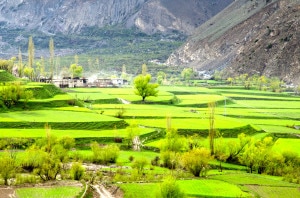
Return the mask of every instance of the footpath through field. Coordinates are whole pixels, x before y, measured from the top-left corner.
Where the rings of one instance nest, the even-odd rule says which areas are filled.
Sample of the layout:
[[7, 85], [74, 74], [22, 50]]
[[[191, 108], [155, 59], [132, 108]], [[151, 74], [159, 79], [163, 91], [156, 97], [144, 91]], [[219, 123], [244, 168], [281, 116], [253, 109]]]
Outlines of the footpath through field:
[[95, 189], [98, 194], [99, 194], [100, 198], [114, 198], [109, 191], [107, 191], [103, 185], [93, 185], [92, 187]]

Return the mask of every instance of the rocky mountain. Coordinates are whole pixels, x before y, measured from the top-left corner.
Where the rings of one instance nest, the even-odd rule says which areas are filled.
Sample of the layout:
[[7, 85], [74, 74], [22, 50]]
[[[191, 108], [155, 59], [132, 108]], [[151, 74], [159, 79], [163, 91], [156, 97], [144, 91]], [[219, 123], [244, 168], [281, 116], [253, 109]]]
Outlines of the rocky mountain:
[[185, 44], [169, 57], [166, 64], [173, 65], [180, 65], [198, 68], [196, 69], [211, 72], [218, 70], [223, 70], [226, 76], [235, 76], [243, 73], [265, 75], [269, 77], [276, 76], [287, 82], [300, 83], [300, 47], [299, 43], [300, 39], [299, 23], [300, 13], [300, 0], [240, 0], [234, 2], [229, 6], [217, 15], [198, 28]]
[[134, 27], [138, 28], [144, 32], [150, 34], [158, 32], [166, 33], [176, 31], [182, 32], [189, 35], [194, 29], [230, 4], [233, 0], [165, 0], [45, 0], [41, 1], [31, 0], [0, 0], [0, 20], [1, 26], [5, 26], [11, 28], [24, 28], [28, 30], [39, 30], [49, 34], [62, 33], [77, 33], [86, 27], [101, 27], [113, 25], [124, 25], [127, 27]]

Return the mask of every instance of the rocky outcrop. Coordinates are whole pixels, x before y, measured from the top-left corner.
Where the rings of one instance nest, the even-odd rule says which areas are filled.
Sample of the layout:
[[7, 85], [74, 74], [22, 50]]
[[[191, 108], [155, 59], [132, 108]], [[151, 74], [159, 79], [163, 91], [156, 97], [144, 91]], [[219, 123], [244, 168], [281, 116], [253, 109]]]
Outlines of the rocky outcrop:
[[0, 19], [1, 25], [5, 25], [12, 28], [23, 28], [31, 30], [40, 30], [50, 34], [59, 32], [64, 33], [76, 33], [86, 27], [101, 27], [109, 25], [122, 25], [126, 24], [127, 27], [136, 27], [147, 33], [179, 31], [189, 35], [194, 29], [228, 5], [234, 0], [205, 0], [201, 1], [195, 0], [107, 0], [45, 0], [41, 1], [29, 0], [0, 0]]
[[198, 27], [210, 18], [215, 15], [227, 6], [233, 1], [231, 0], [201, 0], [203, 1], [195, 0], [151, 0], [144, 4], [140, 10], [127, 22], [127, 25], [132, 26], [133, 24], [140, 29], [145, 32], [151, 34], [159, 32], [163, 32], [172, 33], [177, 31], [186, 34], [190, 34]]
[[170, 56], [167, 62], [170, 65], [180, 65], [199, 68], [197, 70], [204, 70], [213, 72], [215, 70], [223, 70], [227, 76], [235, 76], [243, 73], [265, 75], [269, 77], [276, 76], [287, 82], [299, 83], [300, 66], [299, 62], [300, 48], [299, 44], [300, 38], [299, 32], [300, 0], [295, 0], [263, 1], [257, 0], [250, 1], [244, 0], [236, 1], [216, 16], [197, 29], [195, 33], [190, 37], [188, 42]]
[[19, 27], [29, 29], [34, 29], [41, 30], [44, 32], [55, 33], [60, 32], [65, 33], [76, 32], [80, 31], [83, 27], [88, 27], [95, 26], [102, 27], [106, 25], [113, 25], [121, 23], [136, 12], [147, 0], [45, 0], [41, 1], [29, 0], [1, 0], [0, 5], [1, 12], [0, 19], [10, 27]]

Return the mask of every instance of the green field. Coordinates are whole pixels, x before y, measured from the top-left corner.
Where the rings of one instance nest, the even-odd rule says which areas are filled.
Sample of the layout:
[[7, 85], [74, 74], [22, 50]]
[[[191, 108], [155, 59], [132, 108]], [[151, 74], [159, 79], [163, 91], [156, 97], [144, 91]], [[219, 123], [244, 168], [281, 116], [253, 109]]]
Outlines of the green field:
[[20, 188], [16, 190], [16, 193], [18, 197], [23, 198], [52, 198], [56, 197], [63, 198], [72, 198], [79, 194], [81, 190], [81, 188], [79, 187], [67, 186], [63, 186], [61, 187], [49, 187], [45, 188], [41, 187], [27, 188]]
[[[283, 181], [283, 177], [277, 177], [246, 173], [247, 168], [238, 164], [223, 163], [223, 173], [218, 170], [219, 162], [215, 159], [209, 163], [211, 168], [205, 179], [195, 178], [184, 170], [174, 171], [158, 166], [152, 166], [150, 161], [157, 157], [161, 157], [160, 153], [144, 149], [138, 152], [128, 150], [126, 139], [131, 133], [127, 128], [130, 124], [136, 124], [136, 131], [140, 137], [143, 144], [156, 151], [160, 147], [167, 124], [167, 116], [172, 127], [177, 129], [180, 135], [187, 137], [194, 134], [198, 135], [194, 141], [198, 141], [201, 146], [209, 148], [208, 134], [209, 126], [209, 116], [208, 102], [216, 102], [215, 115], [215, 128], [222, 134], [223, 138], [215, 140], [217, 144], [226, 144], [239, 141], [237, 137], [241, 132], [258, 140], [271, 135], [275, 141], [272, 150], [281, 153], [288, 150], [299, 154], [299, 138], [300, 130], [296, 128], [300, 125], [300, 97], [296, 97], [282, 93], [276, 93], [241, 89], [237, 88], [200, 87], [160, 86], [158, 97], [147, 97], [145, 103], [141, 102], [141, 97], [134, 94], [133, 88], [82, 88], [59, 90], [48, 84], [36, 83], [26, 84], [26, 88], [34, 91], [34, 97], [28, 103], [26, 109], [20, 105], [14, 109], [1, 109], [0, 118], [0, 138], [8, 142], [12, 139], [19, 138], [37, 139], [48, 136], [44, 126], [47, 122], [51, 127], [50, 134], [59, 138], [64, 137], [71, 137], [75, 139], [77, 148], [68, 153], [73, 161], [79, 157], [84, 162], [92, 162], [93, 154], [89, 147], [91, 141], [98, 141], [102, 145], [114, 143], [122, 148], [116, 161], [117, 166], [112, 167], [108, 166], [101, 169], [105, 172], [118, 171], [120, 166], [124, 166], [125, 178], [131, 174], [133, 162], [128, 159], [146, 159], [145, 174], [153, 174], [156, 183], [125, 183], [120, 185], [125, 197], [156, 197], [162, 176], [172, 173], [183, 176], [176, 181], [189, 197], [247, 197], [251, 196], [266, 197], [299, 197], [299, 185]], [[17, 190], [18, 197], [71, 197], [79, 193], [80, 187], [67, 192], [66, 187], [45, 189], [21, 188]], [[17, 151], [16, 158], [21, 161], [26, 158], [23, 151]], [[123, 142], [117, 143], [115, 138], [121, 138]], [[13, 78], [5, 77], [9, 80]], [[88, 150], [79, 150], [83, 148]]]

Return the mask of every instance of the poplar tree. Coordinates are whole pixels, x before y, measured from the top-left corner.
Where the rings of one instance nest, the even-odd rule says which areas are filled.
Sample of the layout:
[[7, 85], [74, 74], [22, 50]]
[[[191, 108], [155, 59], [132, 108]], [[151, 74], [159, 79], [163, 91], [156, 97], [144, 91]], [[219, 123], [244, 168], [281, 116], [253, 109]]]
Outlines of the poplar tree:
[[50, 62], [50, 76], [51, 82], [53, 78], [54, 64], [54, 43], [53, 38], [50, 38], [49, 45], [50, 59], [49, 58]]
[[214, 145], [216, 136], [215, 123], [215, 106], [216, 106], [215, 102], [210, 102], [209, 104], [208, 102], [209, 116], [209, 127], [210, 125], [209, 132], [209, 137], [210, 149], [211, 155], [214, 155], [215, 150]]
[[147, 75], [147, 66], [148, 65], [144, 64], [142, 66], [142, 75], [145, 76]]
[[34, 68], [33, 69], [34, 59], [34, 44], [32, 36], [29, 37], [28, 48], [28, 67], [30, 71], [32, 71], [29, 76], [29, 77], [32, 81], [33, 78]]
[[23, 68], [22, 57], [22, 53], [20, 48], [19, 47], [18, 61], [18, 73], [19, 77], [23, 77]]

